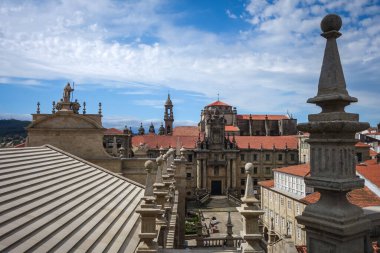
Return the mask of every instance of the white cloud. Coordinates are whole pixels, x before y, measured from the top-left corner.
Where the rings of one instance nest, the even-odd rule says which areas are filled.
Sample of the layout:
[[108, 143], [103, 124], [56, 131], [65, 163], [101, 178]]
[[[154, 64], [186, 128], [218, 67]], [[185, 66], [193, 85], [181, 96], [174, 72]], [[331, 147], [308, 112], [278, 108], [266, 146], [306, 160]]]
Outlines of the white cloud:
[[[176, 19], [181, 14], [160, 13], [168, 2], [152, 1], [115, 2], [100, 0], [95, 4], [89, 1], [66, 0], [62, 1], [48, 1], [41, 4], [26, 2], [3, 1], [0, 5], [0, 76], [6, 79], [16, 77], [28, 80], [42, 79], [67, 78], [85, 83], [96, 83], [111, 87], [133, 89], [123, 93], [127, 95], [148, 94], [150, 89], [162, 87], [192, 92], [213, 98], [218, 91], [239, 109], [254, 112], [283, 112], [289, 109], [296, 113], [309, 108], [304, 104], [307, 98], [315, 95], [323, 53], [324, 39], [319, 36], [319, 24], [322, 16], [338, 8], [349, 13], [344, 17], [343, 36], [338, 41], [345, 71], [362, 82], [378, 80], [378, 70], [380, 66], [380, 37], [378, 8], [367, 1], [351, 1], [349, 5], [344, 1], [307, 1], [275, 1], [273, 5], [266, 1], [250, 1], [243, 16], [252, 24], [251, 28], [238, 34], [234, 43], [224, 43], [224, 36], [192, 27], [176, 25]], [[140, 100], [135, 103], [162, 108], [163, 100]], [[134, 91], [135, 86], [144, 86], [144, 91]], [[372, 16], [362, 20], [357, 17], [363, 14]], [[232, 18], [237, 15], [227, 10], [226, 14]], [[354, 85], [360, 85], [356, 79]]]

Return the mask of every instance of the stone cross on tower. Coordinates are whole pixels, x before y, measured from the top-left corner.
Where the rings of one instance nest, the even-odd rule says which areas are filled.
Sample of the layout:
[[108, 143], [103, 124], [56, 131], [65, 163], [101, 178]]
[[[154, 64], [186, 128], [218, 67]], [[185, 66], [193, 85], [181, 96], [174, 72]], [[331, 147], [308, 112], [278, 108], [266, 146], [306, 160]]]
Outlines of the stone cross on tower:
[[357, 99], [348, 94], [339, 55], [336, 39], [341, 36], [340, 29], [343, 22], [338, 15], [330, 14], [323, 18], [321, 23], [322, 35], [327, 41], [320, 76], [317, 95], [306, 102], [315, 104], [323, 108], [321, 113], [308, 115], [309, 123], [298, 124], [298, 130], [311, 133], [308, 142], [310, 146], [310, 177], [305, 177], [305, 183], [308, 187], [312, 187], [322, 195], [317, 203], [307, 206], [301, 216], [296, 217], [299, 223], [305, 225], [307, 238], [308, 253], [324, 252], [337, 253], [364, 252], [366, 236], [369, 226], [369, 221], [362, 219], [362, 209], [350, 203], [346, 197], [347, 192], [364, 186], [364, 180], [356, 176], [355, 165], [355, 133], [368, 128], [368, 123], [359, 122], [359, 114], [346, 113], [344, 108], [352, 102], [357, 102]]

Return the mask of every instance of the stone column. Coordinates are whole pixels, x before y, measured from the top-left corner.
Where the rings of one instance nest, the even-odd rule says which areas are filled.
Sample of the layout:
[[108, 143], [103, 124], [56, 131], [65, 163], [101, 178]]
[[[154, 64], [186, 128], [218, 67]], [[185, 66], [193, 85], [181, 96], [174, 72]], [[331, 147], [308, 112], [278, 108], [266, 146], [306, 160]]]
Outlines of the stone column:
[[197, 160], [196, 176], [197, 188], [200, 189], [201, 189], [201, 172], [202, 160], [198, 159]]
[[187, 182], [186, 175], [186, 159], [185, 154], [186, 150], [183, 146], [180, 150], [181, 156], [179, 159], [175, 159], [174, 162], [176, 167], [175, 172], [175, 177], [176, 185], [178, 192], [178, 205], [177, 216], [178, 214], [177, 224], [176, 239], [178, 248], [184, 248], [185, 236], [185, 219], [186, 213], [185, 215], [186, 203], [186, 186]]
[[361, 208], [350, 203], [346, 197], [347, 192], [364, 186], [364, 180], [356, 176], [354, 146], [356, 142], [355, 133], [368, 128], [370, 124], [360, 122], [357, 114], [345, 112], [344, 107], [353, 102], [357, 102], [356, 98], [349, 96], [347, 91], [343, 72], [340, 60], [336, 39], [341, 36], [340, 30], [342, 23], [341, 18], [334, 14], [329, 14], [321, 21], [322, 35], [327, 40], [319, 82], [317, 96], [308, 99], [307, 103], [314, 103], [322, 108], [322, 113], [309, 115], [309, 122], [297, 125], [299, 130], [309, 132], [310, 136], [309, 141], [311, 154], [310, 159], [310, 177], [305, 177], [305, 186], [312, 187], [321, 194], [319, 201], [306, 207], [302, 215], [297, 217], [298, 223], [305, 225], [307, 240], [308, 253], [326, 252], [333, 253], [347, 253], [366, 252], [365, 238], [369, 235], [370, 222], [362, 217], [363, 212]]
[[233, 159], [232, 162], [232, 188], [236, 189], [237, 185], [236, 186], [237, 177], [236, 173], [237, 173], [236, 163], [236, 159]]
[[203, 165], [202, 168], [203, 168], [202, 171], [203, 169], [202, 174], [202, 187], [205, 189], [207, 189], [207, 160], [205, 159], [202, 160]]
[[147, 172], [146, 182], [146, 186], [143, 199], [143, 203], [141, 205], [136, 211], [136, 213], [139, 213], [141, 218], [141, 231], [139, 234], [141, 241], [136, 251], [138, 253], [148, 253], [157, 252], [158, 247], [157, 242], [154, 241], [157, 235], [156, 226], [156, 217], [162, 212], [159, 207], [157, 207], [155, 203], [155, 199], [153, 195], [153, 178], [151, 174], [154, 164], [152, 161], [147, 161], [145, 164], [145, 168]]
[[237, 208], [243, 217], [243, 227], [242, 236], [246, 242], [242, 244], [242, 253], [265, 253], [264, 249], [261, 247], [260, 243], [262, 239], [262, 235], [259, 230], [259, 216], [263, 215], [264, 211], [260, 210], [258, 206], [260, 201], [255, 198], [253, 190], [252, 174], [253, 172], [253, 163], [246, 163], [245, 170], [247, 175], [246, 184], [245, 194], [242, 200], [242, 206]]
[[226, 172], [226, 188], [228, 189], [232, 187], [232, 183], [230, 182], [232, 181], [231, 176], [231, 160], [229, 159], [227, 159]]

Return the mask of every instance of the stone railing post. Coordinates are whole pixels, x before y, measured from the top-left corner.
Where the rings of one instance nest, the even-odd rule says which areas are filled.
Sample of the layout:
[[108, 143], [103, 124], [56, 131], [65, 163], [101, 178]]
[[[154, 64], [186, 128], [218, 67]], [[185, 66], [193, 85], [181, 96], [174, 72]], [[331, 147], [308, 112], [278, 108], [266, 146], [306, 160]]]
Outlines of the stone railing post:
[[228, 218], [226, 226], [227, 227], [226, 244], [227, 247], [234, 247], [233, 234], [233, 229], [232, 231], [233, 225], [231, 219], [231, 215], [229, 211], [228, 213]]
[[243, 230], [241, 235], [246, 242], [242, 244], [242, 253], [263, 253], [265, 252], [260, 243], [262, 239], [262, 235], [259, 230], [259, 216], [263, 215], [264, 211], [260, 210], [258, 206], [260, 201], [255, 198], [254, 194], [252, 178], [253, 170], [253, 164], [248, 162], [245, 166], [245, 171], [247, 175], [245, 194], [242, 199], [242, 205], [237, 208], [240, 213], [243, 217]]
[[141, 241], [136, 251], [138, 253], [149, 253], [157, 252], [158, 246], [156, 241], [153, 240], [157, 237], [156, 224], [156, 217], [162, 212], [155, 202], [155, 198], [153, 195], [153, 178], [151, 172], [154, 166], [153, 162], [149, 160], [145, 164], [145, 168], [147, 172], [146, 182], [146, 186], [143, 199], [143, 204], [135, 211], [140, 214], [141, 222], [141, 231], [139, 234]]
[[333, 253], [349, 253], [366, 252], [365, 238], [369, 232], [370, 222], [362, 218], [362, 209], [350, 203], [346, 197], [347, 192], [364, 186], [364, 180], [356, 176], [355, 157], [355, 133], [368, 128], [368, 123], [359, 122], [359, 115], [345, 112], [344, 108], [352, 102], [357, 102], [356, 98], [350, 96], [347, 91], [336, 40], [341, 35], [340, 30], [343, 21], [338, 15], [330, 14], [323, 18], [321, 23], [322, 35], [327, 41], [320, 76], [317, 96], [308, 99], [307, 103], [313, 103], [321, 107], [323, 111], [318, 114], [310, 114], [308, 123], [298, 124], [298, 130], [311, 133], [308, 142], [310, 146], [310, 177], [305, 177], [305, 186], [312, 187], [322, 195], [318, 202], [307, 206], [301, 216], [297, 217], [298, 223], [305, 225], [307, 240], [308, 253], [326, 252]]

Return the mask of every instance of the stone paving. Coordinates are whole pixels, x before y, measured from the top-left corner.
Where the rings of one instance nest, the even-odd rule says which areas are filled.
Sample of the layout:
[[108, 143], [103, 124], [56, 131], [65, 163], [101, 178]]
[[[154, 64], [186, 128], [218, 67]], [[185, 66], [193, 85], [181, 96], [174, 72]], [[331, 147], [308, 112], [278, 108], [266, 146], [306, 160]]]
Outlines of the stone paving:
[[[201, 210], [205, 219], [204, 223], [209, 227], [210, 221], [212, 217], [215, 217], [217, 221], [220, 221], [217, 225], [219, 232], [214, 233], [210, 233], [210, 237], [222, 237], [226, 235], [227, 226], [226, 228], [228, 216], [228, 211], [232, 212], [231, 213], [231, 219], [233, 226], [232, 230], [234, 236], [239, 236], [243, 228], [242, 217], [236, 208], [237, 205], [228, 200], [225, 196], [212, 196], [207, 204], [203, 206], [198, 207], [194, 205], [188, 205], [188, 211], [198, 212], [198, 210]], [[195, 246], [196, 244], [195, 240], [188, 240], [188, 246]]]

